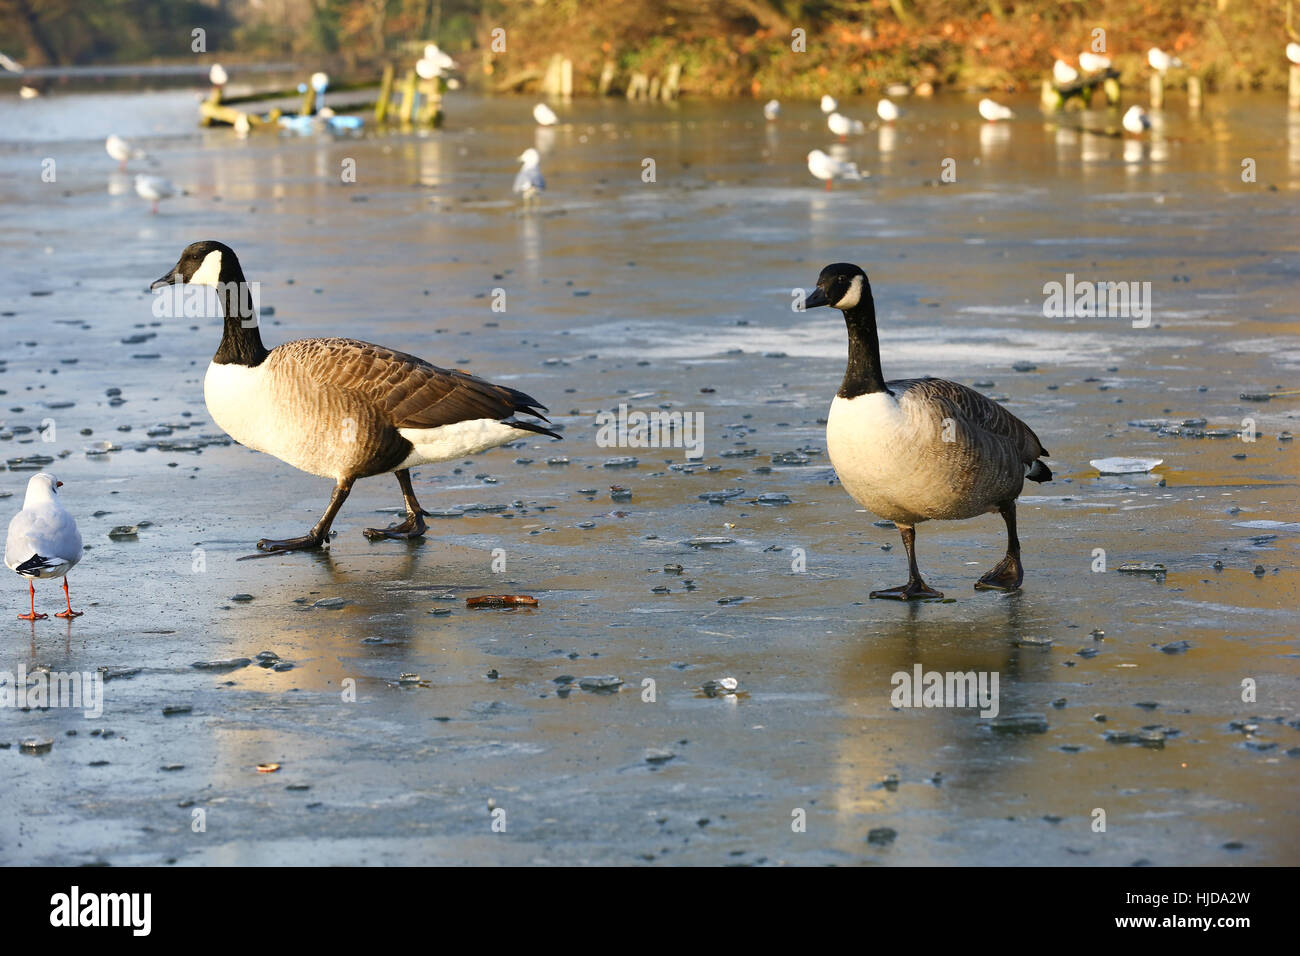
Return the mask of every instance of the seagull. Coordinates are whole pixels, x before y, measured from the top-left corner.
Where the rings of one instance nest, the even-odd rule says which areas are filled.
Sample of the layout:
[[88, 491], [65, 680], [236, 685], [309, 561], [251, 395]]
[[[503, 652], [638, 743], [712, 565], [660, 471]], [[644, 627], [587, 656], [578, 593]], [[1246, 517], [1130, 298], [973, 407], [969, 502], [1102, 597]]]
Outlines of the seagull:
[[249, 286], [234, 250], [222, 243], [206, 239], [187, 246], [174, 266], [150, 288], [164, 289], [176, 282], [215, 288], [224, 314], [223, 336], [204, 377], [204, 400], [212, 420], [240, 444], [271, 455], [304, 472], [333, 479], [336, 484], [325, 514], [304, 537], [257, 542], [258, 551], [273, 552], [320, 549], [328, 542], [330, 526], [357, 479], [392, 473], [399, 481], [407, 511], [404, 523], [365, 531], [370, 539], [416, 540], [427, 530], [411, 481], [410, 469], [425, 464], [463, 459], [502, 445], [540, 435], [562, 437], [539, 423], [516, 418], [517, 413], [543, 419], [544, 407], [535, 399], [518, 390], [489, 382], [463, 371], [438, 367], [413, 355], [371, 343], [340, 337], [298, 339], [268, 350], [263, 344]]
[[1106, 56], [1086, 51], [1080, 53], [1077, 58], [1079, 65], [1083, 72], [1091, 74], [1101, 72], [1110, 68], [1111, 64], [1111, 59]]
[[533, 117], [540, 126], [547, 127], [553, 126], [557, 124], [558, 118], [554, 111], [545, 103], [539, 103], [534, 106], [532, 113]]
[[1292, 42], [1286, 46], [1286, 54], [1288, 59], [1291, 63], [1300, 65], [1300, 43]]
[[866, 130], [863, 121], [850, 119], [837, 112], [832, 112], [827, 118], [829, 128], [832, 133], [839, 136], [841, 140], [845, 140], [848, 134], [861, 135]]
[[151, 212], [155, 215], [158, 211], [158, 205], [160, 200], [172, 197], [177, 193], [177, 188], [168, 180], [163, 177], [150, 175], [138, 174], [135, 178], [135, 191], [140, 197], [151, 201], [152, 205]]
[[118, 161], [120, 170], [125, 171], [127, 160], [134, 158], [140, 158], [143, 154], [133, 148], [125, 139], [114, 134], [107, 137], [105, 144], [106, 153], [113, 159]]
[[228, 81], [228, 75], [226, 71], [220, 63], [216, 63], [211, 66], [209, 73], [209, 78], [212, 85], [216, 87], [224, 87]]
[[440, 49], [437, 44], [429, 44], [425, 46], [422, 60], [417, 63], [416, 70], [423, 79], [433, 79], [441, 76], [445, 72], [455, 68], [454, 60]]
[[1122, 117], [1122, 126], [1128, 132], [1139, 136], [1151, 127], [1151, 122], [1145, 109], [1137, 105], [1132, 105]]
[[41, 96], [41, 90], [37, 87], [25, 84], [22, 84], [19, 89], [20, 98], [25, 99], [33, 99]]
[[24, 68], [18, 63], [11, 58], [0, 52], [0, 67], [9, 72], [18, 73], [24, 72]]
[[521, 195], [526, 205], [530, 204], [545, 188], [545, 182], [540, 170], [540, 155], [535, 148], [528, 148], [516, 158], [523, 165], [516, 176], [513, 186], [513, 192]]
[[1053, 76], [1057, 86], [1064, 86], [1069, 85], [1075, 82], [1079, 79], [1079, 72], [1064, 61], [1058, 58], [1053, 65]]
[[836, 99], [825, 93], [821, 98], [820, 103], [821, 111], [826, 114], [835, 112], [839, 107]]
[[763, 110], [766, 120], [770, 121], [774, 121], [780, 116], [781, 106], [779, 100], [773, 99], [764, 104]]
[[5, 565], [29, 580], [30, 613], [18, 615], [19, 619], [33, 621], [47, 618], [46, 614], [36, 614], [34, 606], [34, 578], [62, 578], [68, 610], [56, 613], [57, 617], [70, 619], [84, 613], [71, 610], [66, 573], [83, 557], [82, 538], [74, 520], [61, 504], [57, 490], [63, 483], [48, 473], [38, 473], [29, 480], [23, 508], [9, 524], [5, 555]]
[[982, 98], [978, 105], [978, 110], [982, 118], [989, 122], [1005, 121], [1013, 117], [1014, 113], [1011, 109], [989, 98]]
[[884, 122], [891, 123], [898, 119], [901, 114], [901, 109], [888, 98], [883, 98], [878, 101], [876, 109], [877, 115]]
[[1152, 47], [1148, 53], [1148, 62], [1151, 67], [1162, 75], [1172, 68], [1181, 67], [1183, 64], [1177, 57], [1172, 57], [1157, 47]]
[[816, 178], [825, 181], [827, 191], [831, 190], [833, 180], [857, 181], [863, 178], [855, 163], [836, 159], [819, 150], [813, 150], [807, 154], [807, 163], [810, 173]]

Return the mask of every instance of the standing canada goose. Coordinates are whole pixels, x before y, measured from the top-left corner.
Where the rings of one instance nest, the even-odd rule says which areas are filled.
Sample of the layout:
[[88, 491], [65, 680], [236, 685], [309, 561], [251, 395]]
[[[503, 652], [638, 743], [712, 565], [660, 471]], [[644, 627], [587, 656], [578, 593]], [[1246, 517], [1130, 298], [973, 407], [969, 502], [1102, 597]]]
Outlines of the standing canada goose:
[[204, 380], [205, 403], [216, 424], [244, 446], [267, 453], [305, 472], [335, 479], [336, 487], [322, 518], [305, 536], [284, 540], [259, 540], [258, 550], [273, 552], [322, 548], [333, 520], [358, 478], [395, 472], [406, 506], [407, 520], [383, 529], [365, 529], [368, 539], [412, 539], [425, 533], [424, 514], [412, 490], [410, 467], [470, 456], [534, 434], [561, 437], [540, 424], [513, 419], [518, 411], [544, 420], [545, 407], [521, 391], [491, 383], [462, 371], [439, 368], [415, 356], [349, 338], [315, 338], [292, 341], [269, 350], [264, 347], [239, 260], [229, 246], [211, 240], [189, 244], [174, 267], [150, 286], [153, 290], [176, 282], [213, 286], [217, 291], [224, 314], [224, 333]]
[[856, 265], [836, 262], [823, 269], [805, 307], [830, 306], [843, 311], [849, 338], [848, 366], [827, 418], [827, 449], [835, 470], [847, 493], [866, 509], [897, 524], [909, 561], [909, 582], [902, 586], [871, 592], [870, 597], [905, 600], [943, 597], [922, 580], [914, 553], [915, 524], [928, 519], [960, 520], [997, 510], [1007, 525], [1008, 543], [1006, 557], [975, 584], [976, 589], [1016, 590], [1023, 578], [1014, 507], [1026, 477], [1040, 483], [1053, 477], [1040, 457], [1048, 454], [1031, 429], [1000, 405], [963, 385], [933, 377], [885, 382], [881, 371], [874, 303], [866, 273]]
[[67, 574], [83, 555], [83, 542], [75, 521], [62, 505], [57, 490], [63, 483], [50, 474], [40, 473], [29, 479], [23, 509], [11, 520], [8, 530], [5, 553], [5, 565], [29, 581], [30, 610], [28, 614], [18, 614], [19, 619], [31, 621], [45, 619], [48, 615], [35, 613], [33, 579], [62, 577], [67, 610], [55, 613], [57, 617], [71, 619], [84, 613], [71, 610]]

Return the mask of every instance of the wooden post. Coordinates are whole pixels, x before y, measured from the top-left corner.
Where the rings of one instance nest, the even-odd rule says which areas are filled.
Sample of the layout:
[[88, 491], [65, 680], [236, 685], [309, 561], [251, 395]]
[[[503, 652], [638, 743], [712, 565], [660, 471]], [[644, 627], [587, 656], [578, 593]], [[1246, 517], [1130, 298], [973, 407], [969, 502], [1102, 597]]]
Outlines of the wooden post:
[[607, 60], [604, 64], [598, 85], [598, 95], [603, 96], [608, 95], [614, 79], [616, 67], [613, 61]]
[[680, 80], [682, 69], [680, 62], [675, 62], [670, 65], [662, 87], [662, 96], [665, 101], [675, 100], [678, 96]]
[[641, 72], [633, 72], [630, 76], [626, 94], [627, 99], [632, 100], [640, 98], [644, 96], [649, 84], [648, 76]]
[[1300, 108], [1300, 64], [1291, 64], [1289, 72], [1289, 87], [1288, 98], [1289, 104], [1292, 109]]
[[1055, 112], [1061, 109], [1063, 105], [1063, 98], [1051, 78], [1046, 78], [1041, 82], [1040, 98], [1041, 104], [1044, 109]]
[[300, 109], [300, 115], [312, 115], [314, 112], [316, 93], [309, 80]]
[[1115, 77], [1108, 77], [1103, 82], [1103, 90], [1107, 98], [1108, 105], [1114, 106], [1119, 104], [1121, 99], [1121, 93], [1119, 80]]
[[1188, 106], [1190, 111], [1197, 112], [1201, 109], [1202, 103], [1202, 81], [1199, 75], [1189, 75], [1187, 81], [1187, 86]]
[[401, 122], [406, 125], [411, 125], [416, 107], [417, 87], [417, 73], [412, 69], [406, 75], [403, 85], [403, 93], [399, 117]]
[[1149, 83], [1150, 107], [1154, 109], [1161, 109], [1163, 106], [1164, 94], [1164, 81], [1163, 77], [1160, 73], [1156, 72], [1151, 75]]
[[571, 99], [573, 90], [573, 62], [567, 57], [562, 59], [560, 64], [559, 87], [559, 94], [564, 99]]
[[[204, 102], [209, 106], [219, 106], [221, 103], [221, 88], [214, 85], [211, 89], [210, 94]], [[207, 126], [211, 124], [211, 114], [201, 109], [200, 122], [201, 126]]]
[[650, 79], [647, 98], [651, 100], [658, 100], [661, 83], [660, 76], [656, 75]]
[[392, 63], [387, 63], [384, 68], [379, 94], [375, 104], [374, 115], [375, 122], [378, 126], [383, 124], [391, 107], [391, 100], [395, 71]]
[[562, 80], [561, 75], [563, 58], [558, 54], [553, 54], [549, 61], [541, 86], [541, 93], [547, 97], [557, 97], [561, 95]]

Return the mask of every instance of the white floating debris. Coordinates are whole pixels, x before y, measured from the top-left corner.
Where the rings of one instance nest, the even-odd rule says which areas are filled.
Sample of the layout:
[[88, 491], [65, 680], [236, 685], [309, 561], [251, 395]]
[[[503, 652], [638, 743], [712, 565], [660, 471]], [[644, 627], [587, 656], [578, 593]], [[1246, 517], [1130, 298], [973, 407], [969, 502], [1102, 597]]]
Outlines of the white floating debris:
[[1113, 457], [1103, 459], [1091, 460], [1090, 464], [1103, 475], [1140, 474], [1148, 473], [1163, 463], [1163, 459], [1153, 459]]

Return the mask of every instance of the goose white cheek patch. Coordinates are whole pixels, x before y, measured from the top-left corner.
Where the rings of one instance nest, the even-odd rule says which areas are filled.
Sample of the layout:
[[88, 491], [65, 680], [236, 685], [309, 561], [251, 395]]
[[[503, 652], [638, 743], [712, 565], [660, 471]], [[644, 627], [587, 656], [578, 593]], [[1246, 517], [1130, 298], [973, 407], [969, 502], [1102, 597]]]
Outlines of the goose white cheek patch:
[[852, 281], [848, 291], [833, 307], [843, 310], [855, 307], [859, 304], [862, 292], [863, 280], [861, 276], [855, 276]]
[[222, 253], [214, 250], [206, 255], [201, 265], [193, 274], [189, 280], [190, 284], [201, 285], [207, 285], [215, 287], [219, 285], [222, 265]]

